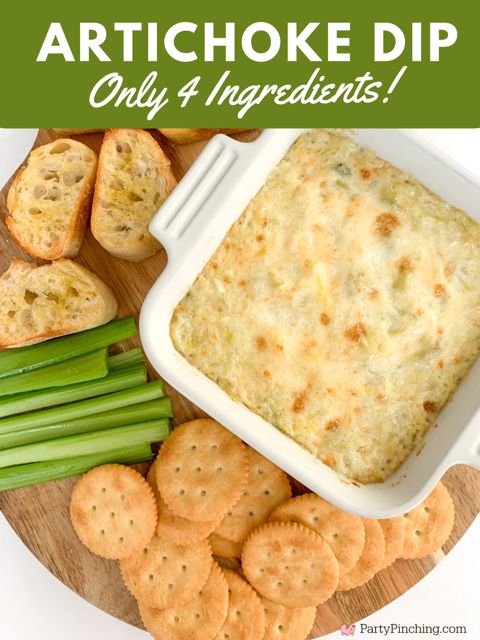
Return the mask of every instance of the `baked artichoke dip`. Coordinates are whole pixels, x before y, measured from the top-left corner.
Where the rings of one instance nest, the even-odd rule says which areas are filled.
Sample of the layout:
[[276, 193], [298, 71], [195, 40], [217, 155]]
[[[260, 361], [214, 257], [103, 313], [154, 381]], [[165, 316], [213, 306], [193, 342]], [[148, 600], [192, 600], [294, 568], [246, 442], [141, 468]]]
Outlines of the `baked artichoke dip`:
[[346, 135], [318, 130], [301, 135], [231, 229], [174, 313], [170, 332], [176, 348], [185, 358], [229, 394], [294, 439], [346, 479], [366, 483], [384, 481], [415, 448], [480, 352], [480, 233], [478, 224], [416, 181]]

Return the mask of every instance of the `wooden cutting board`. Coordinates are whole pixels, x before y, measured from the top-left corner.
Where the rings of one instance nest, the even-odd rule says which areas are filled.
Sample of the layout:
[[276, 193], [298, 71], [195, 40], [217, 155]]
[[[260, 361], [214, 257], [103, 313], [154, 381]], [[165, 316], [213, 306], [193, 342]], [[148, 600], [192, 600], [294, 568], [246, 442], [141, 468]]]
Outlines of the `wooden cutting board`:
[[[133, 625], [141, 626], [136, 604], [123, 585], [116, 562], [103, 560], [89, 553], [78, 540], [72, 528], [68, 514], [69, 501], [74, 479], [68, 479], [30, 488], [0, 493], [0, 508], [12, 526], [27, 546], [51, 572], [69, 587], [96, 606]], [[315, 638], [338, 629], [342, 623], [350, 623], [369, 615], [392, 601], [410, 588], [434, 568], [459, 540], [480, 510], [480, 473], [466, 466], [458, 466], [448, 471], [444, 480], [453, 497], [456, 509], [456, 520], [452, 535], [442, 551], [420, 561], [398, 561], [364, 586], [351, 591], [336, 594], [320, 607], [311, 637]], [[129, 263], [114, 258], [102, 249], [88, 232], [77, 260], [94, 272], [113, 288], [118, 300], [120, 316], [132, 314], [137, 317], [144, 297], [166, 265], [166, 255], [163, 250], [156, 256], [140, 264]], [[6, 270], [11, 260], [16, 257], [32, 260], [17, 247], [9, 235], [5, 223], [7, 186], [0, 195], [0, 272]], [[203, 147], [204, 143], [172, 147], [159, 137], [162, 145], [172, 161], [174, 171], [178, 179], [184, 174]], [[203, 415], [201, 411], [170, 387], [168, 391], [173, 400], [175, 420], [177, 424]], [[76, 137], [98, 151], [102, 138], [102, 134], [90, 134]], [[59, 137], [51, 130], [40, 130], [36, 145], [43, 144]], [[238, 138], [247, 141], [255, 138], [259, 132], [242, 133]], [[131, 345], [139, 344], [138, 339], [130, 340]], [[151, 378], [158, 377], [150, 367]]]

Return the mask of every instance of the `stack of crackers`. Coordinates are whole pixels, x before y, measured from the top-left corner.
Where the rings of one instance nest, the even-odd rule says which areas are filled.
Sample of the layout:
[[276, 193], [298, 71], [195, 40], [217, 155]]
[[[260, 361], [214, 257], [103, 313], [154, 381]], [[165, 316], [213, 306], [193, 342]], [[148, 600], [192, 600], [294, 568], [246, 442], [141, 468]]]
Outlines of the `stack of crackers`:
[[344, 512], [311, 492], [293, 497], [287, 475], [212, 419], [201, 419], [177, 427], [161, 449], [145, 479], [133, 469], [119, 465], [105, 465], [86, 474], [75, 486], [71, 504], [72, 522], [81, 540], [94, 553], [119, 560], [124, 583], [137, 600], [144, 625], [157, 640], [268, 640], [277, 638], [304, 640], [312, 629], [318, 605], [326, 601], [335, 591], [344, 591], [360, 586], [398, 558], [418, 558], [438, 550], [447, 539], [453, 526], [454, 508], [447, 490], [440, 482], [423, 504], [404, 516], [383, 521], [366, 519]]

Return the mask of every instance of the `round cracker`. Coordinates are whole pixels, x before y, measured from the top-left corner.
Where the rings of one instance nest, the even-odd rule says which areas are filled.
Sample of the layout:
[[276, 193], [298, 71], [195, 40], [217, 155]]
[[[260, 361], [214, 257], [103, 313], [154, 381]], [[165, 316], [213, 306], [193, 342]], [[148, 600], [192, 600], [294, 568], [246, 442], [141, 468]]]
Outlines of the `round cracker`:
[[404, 548], [401, 556], [406, 559], [414, 559], [421, 558], [434, 552], [441, 548], [448, 539], [453, 527], [455, 514], [453, 502], [447, 488], [440, 481], [437, 486], [423, 502], [413, 510], [404, 515], [406, 523]]
[[156, 497], [158, 516], [156, 533], [159, 538], [164, 539], [175, 544], [186, 545], [194, 543], [206, 538], [212, 533], [221, 522], [221, 518], [204, 522], [195, 522], [177, 515], [170, 510], [162, 498], [158, 489], [156, 479], [156, 471], [158, 464], [158, 457], [151, 466], [146, 477]]
[[224, 516], [227, 511], [238, 502], [244, 490], [248, 476], [248, 459], [246, 447], [238, 438], [212, 419], [200, 419], [178, 426], [163, 445], [158, 455], [157, 484], [163, 499], [173, 512], [194, 522], [212, 520]]
[[256, 529], [244, 543], [242, 551], [242, 567], [247, 579], [258, 592], [267, 599], [287, 607], [308, 607], [320, 604], [329, 598], [337, 587], [339, 574], [338, 563], [332, 550], [322, 537], [303, 525], [293, 522], [270, 522]]
[[262, 604], [264, 608], [266, 627], [264, 636], [266, 640], [305, 640], [313, 627], [317, 611], [316, 607], [288, 608], [270, 601], [262, 597]]
[[384, 560], [382, 564], [382, 569], [389, 566], [402, 555], [405, 539], [406, 523], [404, 517], [395, 517], [397, 518], [384, 519], [378, 521], [382, 528], [385, 540], [385, 549]]
[[206, 539], [193, 545], [186, 546], [174, 545], [155, 536], [150, 544], [131, 557], [120, 562], [120, 568], [123, 580], [131, 593], [140, 601], [154, 608], [160, 608], [178, 606], [187, 602], [195, 596], [204, 585], [209, 575], [213, 561], [210, 545]]
[[362, 518], [342, 510], [326, 501], [314, 493], [307, 493], [288, 500], [275, 509], [271, 515], [269, 520], [282, 521], [293, 521], [308, 527], [320, 535], [331, 547], [338, 561], [340, 578], [349, 572], [359, 560], [364, 546], [365, 534]]
[[365, 519], [363, 521], [365, 529], [365, 545], [361, 557], [353, 569], [339, 580], [338, 589], [340, 591], [348, 590], [362, 585], [367, 582], [382, 568], [385, 550], [385, 541], [382, 528], [377, 520]]
[[223, 569], [227, 581], [229, 597], [227, 617], [221, 629], [215, 637], [215, 640], [260, 640], [264, 637], [265, 625], [265, 616], [263, 607], [259, 597], [249, 584], [234, 572], [229, 570]]
[[73, 489], [70, 506], [70, 515], [73, 526], [82, 543], [92, 552], [104, 558], [119, 560], [130, 556], [149, 543], [154, 534], [157, 520], [157, 509], [153, 491], [143, 477], [131, 467], [115, 464], [107, 464], [95, 468], [87, 473], [78, 481]]
[[148, 632], [157, 640], [212, 640], [223, 625], [227, 615], [228, 607], [228, 588], [226, 578], [218, 565], [214, 563], [207, 581], [198, 594], [185, 605], [160, 610], [149, 607], [143, 603], [139, 603], [140, 614], [144, 625]]
[[209, 539], [212, 549], [213, 554], [225, 558], [241, 558], [242, 544], [240, 543], [228, 540], [219, 535], [214, 531], [209, 537]]
[[249, 473], [246, 487], [241, 498], [233, 508], [229, 510], [217, 528], [215, 532], [222, 537], [235, 542], [242, 543], [255, 528], [265, 522], [273, 509], [285, 500], [291, 497], [291, 488], [286, 474], [267, 459], [249, 446], [247, 450], [249, 461]]

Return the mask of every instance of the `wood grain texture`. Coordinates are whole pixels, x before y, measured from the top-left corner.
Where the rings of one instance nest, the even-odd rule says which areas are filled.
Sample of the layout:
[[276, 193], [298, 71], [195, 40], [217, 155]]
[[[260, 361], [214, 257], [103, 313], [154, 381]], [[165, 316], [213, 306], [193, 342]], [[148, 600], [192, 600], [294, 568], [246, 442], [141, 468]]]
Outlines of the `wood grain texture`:
[[[72, 528], [68, 513], [71, 490], [76, 479], [68, 479], [30, 488], [0, 493], [0, 508], [12, 526], [27, 546], [53, 574], [81, 596], [111, 614], [134, 625], [141, 626], [136, 603], [123, 585], [116, 562], [103, 560], [89, 553], [78, 540]], [[480, 473], [466, 466], [457, 466], [447, 472], [444, 481], [451, 493], [456, 507], [456, 519], [452, 535], [442, 551], [419, 561], [397, 561], [364, 586], [351, 591], [335, 594], [330, 600], [319, 607], [312, 638], [337, 630], [342, 623], [350, 623], [373, 613], [399, 596], [425, 576], [456, 544], [480, 510]], [[88, 267], [112, 287], [118, 299], [120, 316], [131, 314], [138, 316], [144, 297], [165, 266], [167, 257], [164, 251], [140, 264], [133, 264], [112, 257], [102, 249], [88, 232], [77, 261]], [[33, 261], [15, 245], [5, 226], [7, 184], [0, 196], [0, 272], [5, 272], [14, 256]], [[162, 144], [172, 163], [177, 180], [183, 175], [206, 143], [169, 147], [158, 133], [152, 132]], [[170, 387], [168, 391], [173, 399], [175, 422], [180, 423], [205, 414]], [[102, 138], [101, 133], [74, 136], [98, 151]], [[53, 130], [40, 130], [36, 145], [49, 142], [58, 137]], [[250, 132], [235, 137], [246, 141], [254, 139], [258, 133]], [[129, 341], [125, 346], [139, 345], [138, 338]], [[150, 366], [151, 378], [158, 377]], [[138, 468], [145, 471], [145, 465]]]

